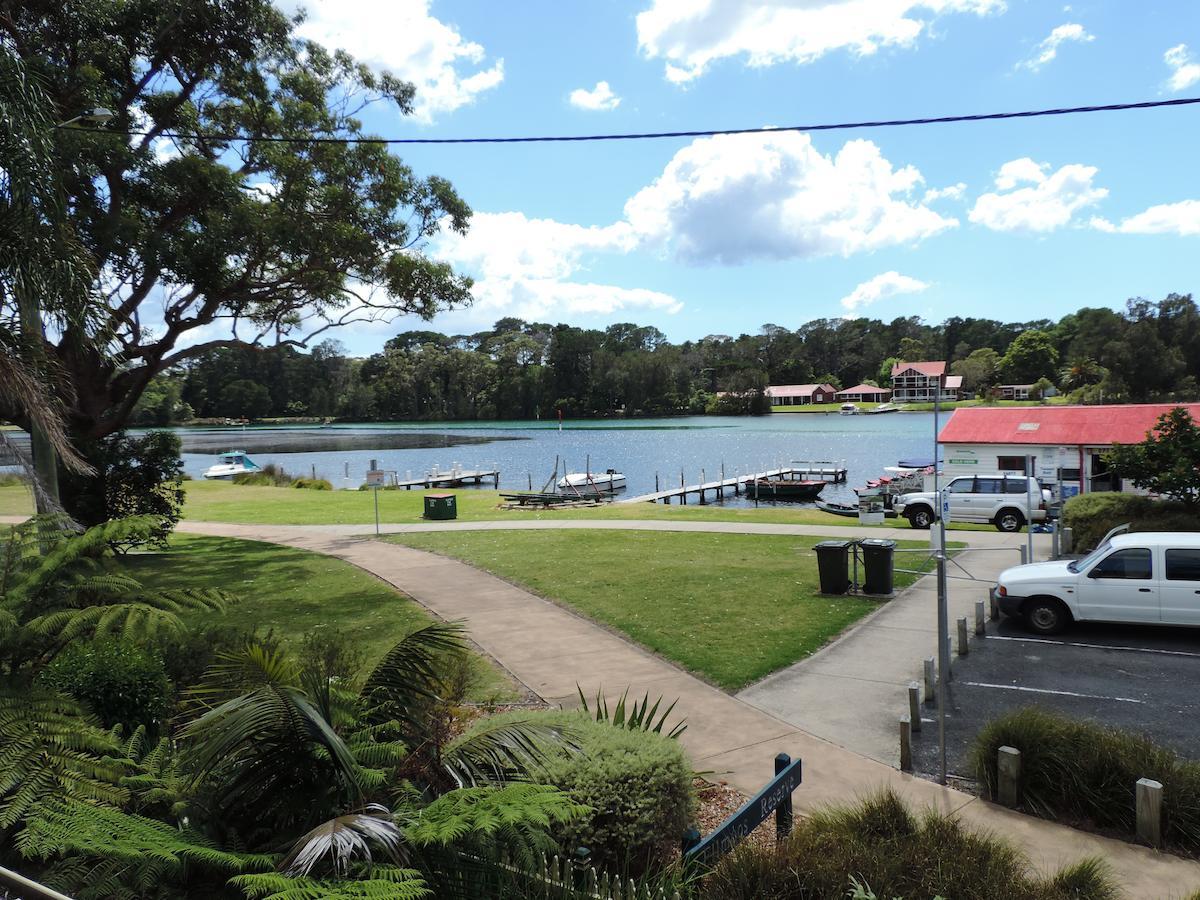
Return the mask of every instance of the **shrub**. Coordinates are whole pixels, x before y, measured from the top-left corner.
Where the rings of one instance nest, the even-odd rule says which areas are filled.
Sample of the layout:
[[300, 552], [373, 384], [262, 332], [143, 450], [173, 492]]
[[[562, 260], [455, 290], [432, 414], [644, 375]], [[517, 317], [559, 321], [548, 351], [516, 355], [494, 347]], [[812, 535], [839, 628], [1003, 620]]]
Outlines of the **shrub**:
[[220, 623], [218, 624], [193, 626], [178, 632], [165, 632], [160, 635], [156, 651], [163, 661], [167, 676], [180, 693], [198, 684], [208, 667], [216, 661], [219, 655], [239, 650], [252, 640], [275, 648], [280, 642], [270, 630], [265, 636], [256, 634], [254, 630], [236, 624]]
[[[535, 779], [565, 791], [573, 801], [592, 807], [590, 813], [560, 828], [557, 835], [569, 855], [581, 846], [587, 847], [596, 865], [637, 876], [669, 859], [697, 810], [691, 763], [678, 742], [662, 735], [613, 727], [580, 712], [548, 712], [533, 714], [523, 713], [519, 718], [562, 728], [579, 748], [578, 754], [552, 750]], [[496, 716], [484, 721], [495, 723]]]
[[330, 491], [334, 489], [332, 485], [327, 479], [299, 477], [292, 481], [290, 487], [297, 489], [304, 489], [324, 491]]
[[1138, 495], [1110, 492], [1100, 492], [1080, 495], [1069, 500], [1063, 509], [1063, 524], [1073, 530], [1074, 546], [1080, 550], [1094, 548], [1110, 529], [1129, 522], [1132, 531], [1200, 531], [1200, 517], [1179, 504], [1157, 500]]
[[1031, 876], [1026, 861], [1016, 849], [999, 839], [970, 832], [959, 822], [931, 810], [918, 817], [893, 793], [884, 791], [853, 806], [831, 809], [797, 822], [793, 834], [777, 848], [746, 844], [720, 862], [701, 884], [700, 900], [803, 900], [852, 896], [855, 888], [861, 886], [860, 896], [919, 898], [943, 897], [987, 900], [1114, 900], [1119, 892], [1102, 864], [1089, 859], [1044, 880]]
[[270, 463], [257, 470], [233, 475], [232, 482], [236, 484], [258, 486], [287, 486], [291, 484], [293, 478], [280, 465]]
[[1135, 786], [1138, 778], [1150, 778], [1163, 783], [1164, 842], [1193, 856], [1200, 855], [1200, 763], [1180, 759], [1174, 752], [1142, 736], [1034, 708], [1011, 712], [989, 723], [978, 735], [973, 750], [973, 766], [987, 796], [995, 796], [997, 753], [1000, 746], [1010, 746], [1022, 751], [1020, 792], [1025, 809], [1038, 815], [1120, 831], [1132, 835], [1135, 831]]
[[119, 722], [131, 730], [143, 724], [150, 733], [156, 733], [170, 706], [171, 686], [166, 674], [163, 659], [156, 654], [124, 640], [104, 639], [86, 643], [73, 644], [57, 656], [39, 677], [42, 682], [86, 705], [108, 729]]

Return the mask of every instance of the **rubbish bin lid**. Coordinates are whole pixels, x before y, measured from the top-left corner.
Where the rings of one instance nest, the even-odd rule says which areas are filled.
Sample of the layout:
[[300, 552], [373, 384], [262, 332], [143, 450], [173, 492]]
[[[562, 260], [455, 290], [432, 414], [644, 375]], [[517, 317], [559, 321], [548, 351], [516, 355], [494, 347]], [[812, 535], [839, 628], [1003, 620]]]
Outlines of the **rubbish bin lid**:
[[893, 548], [896, 546], [896, 541], [887, 539], [864, 539], [859, 542], [863, 547]]
[[854, 543], [853, 541], [845, 540], [841, 540], [839, 541], [824, 541], [814, 545], [814, 549], [820, 549], [824, 548], [835, 549], [846, 549]]
[[452, 493], [441, 493], [437, 494], [426, 494], [424, 499], [434, 499], [438, 500], [454, 498], [456, 495]]

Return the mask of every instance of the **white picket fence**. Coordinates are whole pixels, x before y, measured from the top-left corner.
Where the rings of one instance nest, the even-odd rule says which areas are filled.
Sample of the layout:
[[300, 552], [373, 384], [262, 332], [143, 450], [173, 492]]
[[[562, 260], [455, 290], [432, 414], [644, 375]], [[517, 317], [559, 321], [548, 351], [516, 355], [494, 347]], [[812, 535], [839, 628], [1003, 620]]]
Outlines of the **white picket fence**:
[[682, 900], [678, 892], [667, 893], [665, 889], [652, 889], [644, 883], [640, 885], [633, 878], [625, 879], [597, 870], [594, 866], [577, 864], [572, 860], [542, 854], [540, 864], [532, 870], [514, 865], [506, 859], [501, 861], [501, 866], [525, 881], [532, 892], [527, 896], [541, 900]]

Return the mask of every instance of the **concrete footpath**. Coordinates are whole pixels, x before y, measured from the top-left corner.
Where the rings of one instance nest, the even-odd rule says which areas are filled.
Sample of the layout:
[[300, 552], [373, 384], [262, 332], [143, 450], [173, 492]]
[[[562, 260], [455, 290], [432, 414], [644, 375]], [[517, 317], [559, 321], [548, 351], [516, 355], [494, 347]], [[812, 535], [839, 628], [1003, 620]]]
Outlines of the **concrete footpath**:
[[[1013, 813], [970, 796], [902, 773], [884, 763], [848, 749], [712, 687], [601, 626], [547, 600], [456, 560], [360, 536], [363, 526], [259, 526], [186, 521], [179, 526], [180, 531], [278, 543], [338, 557], [378, 576], [445, 620], [463, 621], [469, 637], [519, 680], [548, 701], [569, 706], [577, 703], [576, 684], [588, 695], [603, 687], [610, 695], [625, 689], [678, 699], [677, 709], [689, 725], [681, 739], [698, 770], [711, 772], [749, 795], [771, 777], [773, 756], [782, 751], [804, 761], [804, 784], [794, 795], [798, 811], [809, 812], [829, 803], [844, 803], [887, 786], [914, 803], [953, 813], [974, 828], [995, 831], [1020, 847], [1039, 870], [1047, 872], [1085, 856], [1099, 856], [1112, 865], [1130, 898], [1181, 897], [1200, 887], [1200, 864]], [[746, 525], [742, 523], [612, 522], [599, 527], [751, 533], [831, 534], [854, 529]], [[462, 523], [471, 527], [581, 527], [565, 521], [560, 523]], [[1005, 535], [963, 532], [954, 535], [989, 545]], [[428, 526], [394, 526], [388, 530], [442, 530]], [[912, 532], [898, 528], [897, 535], [912, 538]]]

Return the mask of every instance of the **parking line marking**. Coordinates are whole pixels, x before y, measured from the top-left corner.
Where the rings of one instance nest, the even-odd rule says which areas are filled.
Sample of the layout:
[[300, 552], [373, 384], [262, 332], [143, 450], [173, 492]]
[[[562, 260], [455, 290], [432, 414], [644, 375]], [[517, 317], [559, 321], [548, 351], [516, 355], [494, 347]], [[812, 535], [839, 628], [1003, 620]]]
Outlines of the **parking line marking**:
[[1065, 696], [1088, 699], [1094, 699], [1141, 704], [1145, 701], [1130, 698], [1110, 697], [1058, 690], [1042, 689], [1020, 686], [973, 682], [962, 682], [963, 685], [1006, 690]]
[[1115, 645], [1102, 645], [1089, 643], [1051, 640], [994, 635], [986, 635], [987, 640], [994, 640], [1038, 643], [1087, 648], [1112, 650], [1192, 657], [1200, 657], [1200, 652], [1180, 651], [1151, 648], [1144, 648]]

